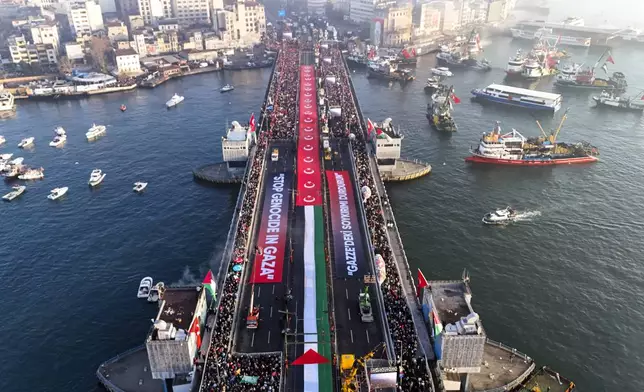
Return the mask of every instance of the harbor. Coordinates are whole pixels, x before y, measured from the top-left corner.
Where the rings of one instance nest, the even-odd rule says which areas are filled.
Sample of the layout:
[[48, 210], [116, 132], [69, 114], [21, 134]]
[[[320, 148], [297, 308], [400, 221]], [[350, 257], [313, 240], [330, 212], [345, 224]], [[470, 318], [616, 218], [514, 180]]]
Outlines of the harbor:
[[[501, 106], [484, 106], [467, 102], [456, 105], [453, 114], [459, 125], [458, 132], [448, 134], [434, 131], [427, 122], [424, 111], [428, 98], [423, 92], [422, 82], [411, 83], [405, 90], [397, 85], [391, 88], [369, 81], [364, 73], [356, 72], [351, 75], [356, 97], [361, 103], [362, 131], [366, 135], [368, 117], [379, 123], [389, 117], [405, 137], [402, 141], [401, 155], [410, 161], [431, 162], [433, 175], [386, 187], [377, 180], [371, 190], [373, 194], [377, 188], [386, 220], [394, 220], [396, 230], [388, 233], [388, 241], [396, 258], [404, 252], [411, 268], [397, 261], [398, 270], [409, 303], [415, 304], [416, 268], [421, 268], [430, 280], [459, 276], [463, 265], [471, 269], [475, 298], [472, 306], [484, 321], [487, 338], [483, 351], [487, 369], [469, 379], [474, 391], [514, 384], [528, 392], [538, 385], [543, 391], [547, 387], [564, 392], [570, 383], [591, 385], [584, 390], [592, 390], [592, 382], [598, 377], [610, 380], [611, 370], [589, 375], [579, 369], [575, 363], [597, 365], [591, 357], [586, 363], [580, 359], [585, 351], [570, 337], [569, 333], [579, 333], [587, 337], [589, 332], [579, 326], [588, 320], [553, 299], [544, 298], [544, 292], [564, 296], [561, 285], [567, 288], [571, 285], [587, 294], [579, 283], [574, 281], [564, 283], [557, 277], [561, 270], [582, 275], [586, 273], [571, 267], [575, 263], [570, 257], [571, 245], [566, 243], [564, 237], [550, 236], [543, 232], [544, 224], [556, 232], [562, 229], [572, 230], [574, 237], [582, 233], [602, 245], [607, 239], [597, 238], [587, 225], [570, 215], [585, 216], [583, 210], [569, 201], [580, 197], [569, 190], [557, 195], [554, 190], [567, 184], [575, 184], [575, 192], [591, 192], [590, 186], [596, 183], [595, 175], [604, 178], [610, 172], [616, 174], [619, 181], [623, 181], [619, 158], [615, 159], [615, 149], [628, 149], [632, 147], [612, 145], [602, 131], [604, 125], [616, 130], [611, 136], [623, 140], [628, 130], [636, 130], [640, 125], [638, 118], [631, 113], [599, 112], [592, 108], [592, 94], [583, 98], [561, 92], [564, 100], [563, 108], [572, 107], [568, 113], [570, 118], [562, 132], [562, 141], [591, 140], [602, 150], [602, 163], [582, 167], [560, 167], [550, 172], [519, 169], [495, 169], [465, 165], [464, 158], [468, 156], [469, 146], [476, 145], [482, 133], [492, 131], [496, 120], [502, 121], [504, 129], [517, 128], [524, 136], [535, 136], [540, 134], [538, 127], [527, 113], [508, 109]], [[132, 306], [132, 297], [141, 274], [148, 272], [165, 277], [166, 282], [173, 281], [166, 276], [180, 276], [187, 265], [192, 271], [191, 284], [200, 284], [206, 271], [211, 267], [216, 275], [220, 268], [226, 271], [235, 266], [234, 257], [208, 254], [215, 244], [216, 249], [227, 249], [235, 242], [227, 237], [227, 230], [236, 231], [236, 227], [228, 226], [237, 221], [235, 210], [245, 195], [243, 187], [239, 193], [236, 187], [201, 187], [199, 183], [192, 183], [190, 172], [196, 168], [208, 167], [211, 163], [224, 158], [220, 139], [226, 136], [232, 127], [231, 120], [237, 120], [244, 129], [249, 125], [249, 113], [257, 113], [258, 125], [264, 133], [266, 126], [260, 124], [261, 97], [268, 82], [269, 69], [245, 74], [253, 78], [253, 90], [247, 90], [242, 78], [231, 80], [238, 88], [232, 95], [220, 98], [218, 89], [223, 83], [222, 74], [201, 75], [183, 80], [174, 80], [153, 91], [159, 97], [155, 101], [146, 90], [133, 91], [123, 95], [97, 97], [90, 100], [81, 99], [63, 103], [34, 102], [19, 106], [14, 115], [18, 120], [34, 122], [38, 118], [51, 118], [47, 123], [34, 127], [37, 149], [23, 154], [30, 161], [47, 167], [46, 185], [29, 184], [30, 190], [19, 199], [4, 206], [9, 217], [19, 213], [24, 219], [44, 218], [42, 230], [64, 216], [73, 216], [73, 205], [91, 200], [92, 214], [106, 214], [108, 201], [114, 200], [120, 208], [109, 210], [114, 219], [121, 217], [121, 227], [131, 227], [127, 231], [133, 238], [125, 242], [130, 251], [142, 256], [134, 248], [147, 249], [145, 238], [134, 233], [132, 227], [145, 232], [142, 220], [156, 215], [142, 202], [123, 198], [119, 186], [129, 189], [131, 182], [122, 166], [135, 162], [134, 172], [152, 171], [135, 158], [120, 159], [123, 155], [133, 157], [143, 153], [142, 146], [149, 145], [155, 136], [172, 147], [155, 144], [155, 152], [166, 157], [155, 161], [151, 155], [145, 155], [146, 162], [155, 162], [165, 173], [154, 171], [147, 175], [151, 180], [150, 191], [143, 200], [161, 211], [171, 211], [169, 218], [157, 217], [165, 228], [154, 229], [147, 237], [163, 238], [175, 244], [156, 243], [162, 248], [153, 257], [148, 249], [145, 258], [155, 259], [138, 265], [131, 259], [126, 261], [137, 267], [128, 267], [118, 258], [125, 257], [121, 252], [107, 250], [114, 268], [98, 268], [97, 274], [108, 273], [133, 289], [115, 303], [110, 303], [110, 307], [128, 308], [122, 314], [128, 333], [109, 339], [121, 342], [106, 349], [104, 342], [96, 342], [96, 347], [104, 347], [84, 372], [92, 375], [102, 362], [118, 353], [139, 345], [150, 327], [148, 319], [157, 317], [157, 307], [148, 305]], [[271, 323], [270, 306], [262, 305], [258, 328], [254, 336], [247, 327], [247, 319], [251, 312], [245, 311], [252, 297], [243, 295], [240, 306], [237, 333], [230, 341], [234, 347], [271, 345], [279, 332], [268, 334], [265, 330], [278, 331]], [[480, 226], [480, 217], [500, 202], [500, 199], [533, 211], [542, 210], [542, 215], [500, 231]], [[528, 244], [528, 253], [546, 267], [535, 272], [532, 265], [520, 257], [507, 257], [489, 249], [490, 243], [511, 255], [517, 250], [503, 245], [508, 242], [524, 244], [527, 239], [535, 236], [552, 241], [552, 246], [565, 251], [557, 261], [543, 259], [536, 248]], [[68, 199], [54, 207], [42, 207], [45, 196], [55, 181], [69, 175], [67, 164], [71, 165], [76, 161], [83, 165], [82, 184], [72, 184]], [[472, 89], [487, 86], [503, 78], [503, 66], [498, 66], [488, 75], [470, 73], [458, 74], [453, 79], [456, 93], [462, 98]], [[62, 123], [77, 121], [87, 124], [80, 127], [69, 125], [69, 146], [55, 155], [55, 151], [46, 151], [39, 147], [45, 137], [49, 140], [54, 121]], [[266, 146], [264, 158], [268, 170], [283, 170], [295, 156], [288, 153], [290, 147], [277, 144]], [[110, 126], [103, 144], [82, 145], [82, 150], [76, 135], [82, 136], [93, 120]], [[97, 191], [77, 192], [80, 186], [86, 187], [87, 174], [96, 163], [110, 172], [106, 183]], [[156, 384], [148, 382], [149, 367], [138, 360], [132, 366], [143, 374], [129, 373], [130, 381], [136, 390], [143, 390], [142, 385], [154, 388]], [[2, 122], [7, 130], [2, 132], [9, 141], [4, 150], [12, 152], [20, 139], [29, 136], [12, 124], [13, 117]], [[126, 373], [128, 362], [122, 367], [116, 359], [98, 369], [106, 380], [113, 383]], [[217, 124], [211, 124], [212, 116], [201, 117], [192, 110], [196, 102], [204, 102], [209, 99], [220, 99], [210, 106], [212, 112], [216, 114]], [[625, 70], [630, 82], [635, 85], [641, 76], [626, 64], [623, 54], [614, 49], [613, 55], [621, 70]], [[416, 71], [420, 81], [429, 76], [426, 71], [437, 65], [431, 57], [422, 57]], [[255, 292], [255, 303], [274, 302], [275, 295], [267, 295], [263, 287], [260, 292], [258, 282], [253, 290], [247, 287], [246, 295]], [[561, 329], [555, 329], [561, 320], [554, 312], [542, 307], [551, 307], [577, 315], [581, 320], [567, 320]], [[166, 111], [164, 103], [176, 92], [186, 97], [186, 101], [171, 111]], [[145, 124], [142, 120], [151, 111], [158, 114], [159, 119], [150, 130], [137, 126], [132, 129], [130, 124]], [[378, 325], [382, 319], [377, 291], [371, 291], [372, 308]], [[320, 355], [327, 356], [322, 346], [328, 341], [328, 328], [318, 327], [319, 334], [318, 341]], [[189, 215], [195, 230], [182, 234], [178, 222]], [[557, 129], [562, 110], [555, 119], [542, 119], [544, 130]], [[191, 123], [190, 142], [178, 137], [176, 130], [185, 129], [188, 117]], [[338, 167], [352, 167], [349, 163], [333, 157], [328, 164], [321, 154], [321, 162]], [[287, 336], [293, 344], [286, 345], [291, 355], [304, 354], [295, 349], [298, 335]], [[582, 251], [586, 262], [596, 265], [597, 257], [586, 253], [596, 249], [589, 243], [589, 248]], [[600, 196], [612, 200], [606, 188], [607, 183], [591, 188]], [[542, 203], [525, 195], [538, 194], [546, 189], [551, 190]], [[536, 326], [531, 315], [535, 312], [551, 312]], [[592, 197], [581, 203], [601, 209], [608, 208]], [[501, 65], [516, 48], [511, 48], [511, 53], [504, 53], [490, 60]], [[279, 150], [277, 166], [270, 166], [272, 152], [275, 148]], [[227, 107], [243, 105], [243, 109], [232, 114], [225, 114]], [[382, 168], [376, 170], [376, 164], [371, 160], [371, 173], [380, 172], [381, 179], [385, 177]], [[258, 97], [254, 102], [237, 100], [246, 94]], [[303, 220], [294, 215], [290, 228], [300, 230], [297, 222]], [[431, 324], [425, 327], [428, 342], [435, 330]], [[556, 205], [556, 214], [546, 211], [542, 204]], [[361, 210], [359, 196], [362, 190], [355, 188], [357, 211]], [[190, 204], [190, 210], [197, 208], [200, 214], [191, 213], [181, 207], [183, 203]], [[184, 244], [188, 254], [171, 250], [180, 244]], [[462, 379], [443, 373], [445, 381], [454, 382]], [[248, 250], [257, 252], [253, 245], [257, 239], [250, 236]], [[539, 87], [540, 91], [549, 91], [552, 79]], [[267, 199], [260, 190], [255, 193], [260, 204]], [[168, 186], [170, 178], [182, 177], [177, 185]], [[330, 143], [332, 150], [341, 153], [342, 145]], [[452, 250], [437, 245], [427, 246], [428, 240], [456, 249]], [[462, 199], [462, 192], [472, 192], [476, 197]], [[602, 348], [602, 341], [593, 342], [593, 351]], [[183, 158], [166, 162], [169, 153]], [[294, 277], [302, 277], [307, 272], [293, 270]], [[363, 333], [365, 338], [361, 344], [366, 345], [367, 336], [371, 342], [374, 335]], [[99, 243], [109, 243], [108, 238], [93, 237]], [[32, 216], [23, 214], [25, 205], [30, 207]], [[123, 114], [119, 110], [120, 104], [126, 104], [128, 109]], [[101, 322], [101, 326], [114, 326], [114, 321]], [[566, 356], [559, 355], [562, 346], [567, 347]], [[28, 245], [35, 240], [26, 236], [23, 240]], [[387, 329], [384, 325], [376, 328], [375, 334]], [[417, 314], [422, 320], [424, 313], [416, 306]], [[326, 281], [338, 289], [334, 278]], [[100, 163], [90, 157], [89, 152], [96, 154]], [[404, 105], [391, 104], [402, 99], [406, 100]], [[553, 370], [543, 370], [543, 364], [551, 365]], [[634, 255], [627, 249], [626, 261]], [[437, 206], [453, 205], [445, 211]], [[262, 223], [257, 220], [249, 226], [256, 227]], [[94, 381], [83, 381], [84, 385], [95, 385]], [[590, 126], [586, 125], [589, 117], [595, 120]], [[397, 166], [406, 162], [402, 158], [396, 161]], [[90, 235], [95, 230], [83, 225]], [[514, 184], [512, 189], [502, 184], [507, 182]], [[217, 287], [223, 287], [224, 273]], [[420, 328], [416, 328], [418, 341], [422, 341], [419, 332]], [[404, 249], [393, 244], [405, 242]], [[94, 113], [89, 119], [85, 113], [90, 110]], [[265, 189], [267, 177], [262, 177], [264, 184], [260, 188]], [[303, 382], [293, 375], [292, 382]], [[552, 330], [547, 333], [543, 331], [545, 325]], [[208, 252], [198, 251], [199, 247], [207, 248]], [[42, 271], [49, 271], [48, 267], [40, 265]], [[528, 275], [535, 277], [530, 280], [521, 278]], [[304, 305], [291, 303], [294, 309]], [[581, 308], [585, 309], [589, 304], [579, 303]], [[527, 372], [527, 376], [521, 381], [519, 376]], [[195, 239], [208, 232], [207, 238]], [[204, 342], [209, 341], [205, 334], [201, 336]], [[253, 268], [249, 266], [245, 271], [250, 274]], [[57, 241], [66, 249], [65, 241]], [[399, 344], [393, 341], [394, 352]], [[98, 284], [91, 275], [88, 280]], [[557, 342], [554, 349], [549, 345], [553, 342]], [[142, 212], [131, 209], [132, 204]], [[414, 306], [408, 308], [413, 316]], [[67, 261], [60, 261], [62, 269]], [[96, 334], [101, 332], [88, 326]], [[228, 209], [230, 214], [219, 214]], [[96, 304], [101, 309], [108, 305]], [[169, 232], [176, 241], [170, 241]], [[423, 326], [423, 320], [414, 326]], [[595, 60], [601, 53], [591, 56]], [[143, 352], [139, 350], [137, 355], [142, 357]], [[58, 155], [65, 156], [64, 163]], [[220, 263], [222, 259], [232, 264]], [[184, 144], [195, 145], [190, 149]], [[251, 150], [248, 156], [256, 156]], [[438, 379], [432, 372], [432, 380]], [[630, 92], [634, 97], [637, 89]], [[454, 230], [456, 223], [461, 228]], [[302, 294], [295, 292], [297, 299]], [[381, 351], [375, 356], [384, 356]], [[491, 362], [498, 357], [500, 362]], [[185, 199], [188, 188], [190, 195]], [[20, 231], [21, 223], [15, 228]], [[533, 301], [538, 301], [540, 305], [536, 306]], [[166, 203], [160, 205], [160, 198]], [[350, 316], [357, 317], [357, 311]], [[40, 129], [47, 131], [44, 136]], [[396, 208], [396, 218], [392, 217]], [[374, 260], [374, 270], [378, 267]], [[547, 182], [545, 189], [540, 187]], [[78, 337], [83, 333], [77, 330]], [[213, 90], [216, 94], [208, 95]], [[68, 237], [72, 232], [66, 231]], [[242, 170], [241, 178], [245, 178]], [[332, 221], [328, 226], [332, 229]]]

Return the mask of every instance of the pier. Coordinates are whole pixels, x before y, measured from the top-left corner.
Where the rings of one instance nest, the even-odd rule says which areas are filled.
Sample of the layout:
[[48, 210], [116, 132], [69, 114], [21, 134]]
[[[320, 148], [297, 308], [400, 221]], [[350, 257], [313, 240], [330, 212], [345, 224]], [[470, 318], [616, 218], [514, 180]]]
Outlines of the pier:
[[489, 338], [473, 308], [468, 274], [456, 281], [433, 281], [419, 288], [406, 255], [384, 182], [416, 178], [430, 172], [430, 165], [399, 159], [403, 135], [390, 118], [379, 124], [363, 117], [343, 55], [333, 42], [301, 44], [288, 40], [279, 51], [256, 126], [254, 114], [247, 125], [233, 122], [221, 142], [225, 162], [195, 169], [195, 178], [213, 182], [241, 182], [241, 186], [216, 279], [207, 276], [202, 287], [168, 288], [159, 302], [159, 311], [142, 346], [104, 362], [97, 371], [98, 380], [110, 391], [151, 391], [165, 382], [163, 390], [204, 392], [268, 390], [317, 392], [370, 390], [424, 392], [455, 390], [476, 391], [499, 391], [520, 388], [536, 368], [532, 358]]

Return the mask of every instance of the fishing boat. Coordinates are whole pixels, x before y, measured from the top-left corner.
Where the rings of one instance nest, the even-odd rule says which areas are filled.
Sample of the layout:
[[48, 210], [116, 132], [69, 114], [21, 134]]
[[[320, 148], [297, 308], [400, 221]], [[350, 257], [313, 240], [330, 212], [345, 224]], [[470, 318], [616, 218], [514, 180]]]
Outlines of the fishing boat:
[[179, 96], [179, 95], [175, 93], [166, 103], [166, 107], [169, 108], [171, 108], [177, 105], [182, 102], [185, 98], [183, 96]]
[[442, 132], [457, 132], [457, 126], [451, 114], [453, 107], [452, 102], [460, 102], [453, 92], [453, 86], [442, 91], [434, 93], [430, 102], [427, 106], [427, 112], [426, 116], [430, 124], [435, 130]]
[[55, 135], [54, 139], [48, 144], [53, 147], [57, 147], [61, 146], [65, 143], [67, 138], [65, 130], [61, 127], [57, 127], [54, 131]]
[[498, 209], [492, 212], [485, 214], [482, 220], [483, 223], [487, 225], [502, 225], [513, 222], [517, 216], [517, 212], [509, 206], [504, 209]]
[[165, 291], [165, 286], [163, 282], [157, 282], [150, 290], [147, 299], [147, 301], [152, 303], [154, 302], [158, 302], [162, 297]]
[[0, 154], [0, 160], [8, 160], [12, 158], [14, 154], [12, 153], [2, 153], [4, 154]]
[[126, 105], [122, 104], [120, 107], [120, 110], [123, 112], [125, 112], [127, 109]]
[[91, 173], [88, 183], [91, 187], [97, 186], [98, 185], [102, 182], [106, 175], [106, 173], [104, 173], [99, 169], [94, 169]]
[[91, 128], [90, 127], [86, 133], [86, 138], [89, 140], [93, 140], [101, 136], [105, 135], [106, 131], [106, 127], [103, 125], [99, 125], [93, 124]]
[[563, 97], [559, 94], [556, 94], [520, 88], [497, 84], [492, 84], [487, 87], [480, 89], [473, 89], [471, 92], [476, 100], [518, 107], [532, 110], [557, 112], [561, 107]]
[[393, 64], [390, 62], [385, 60], [380, 62], [374, 62], [368, 65], [367, 70], [367, 78], [372, 78], [393, 81], [408, 82], [416, 79], [411, 70], [405, 69], [399, 69], [397, 64]]
[[625, 111], [633, 111], [640, 112], [644, 111], [644, 96], [641, 92], [638, 96], [630, 97], [618, 96], [611, 92], [607, 91], [602, 91], [601, 95], [592, 97], [595, 102], [597, 107], [603, 107]]
[[517, 77], [521, 75], [523, 71], [523, 67], [525, 63], [526, 59], [525, 54], [524, 56], [522, 52], [520, 48], [514, 56], [510, 58], [506, 67], [506, 78], [512, 78]]
[[55, 188], [51, 190], [49, 195], [46, 197], [51, 200], [56, 200], [65, 195], [67, 192], [69, 188], [67, 187], [63, 187], [59, 188]]
[[472, 155], [466, 158], [466, 162], [505, 165], [536, 166], [548, 166], [562, 164], [575, 164], [596, 162], [599, 153], [597, 148], [586, 142], [571, 144], [558, 142], [557, 137], [566, 118], [565, 113], [557, 129], [548, 136], [544, 131], [539, 122], [536, 122], [543, 136], [532, 138], [526, 138], [513, 128], [511, 132], [503, 134], [498, 121], [492, 132], [485, 133], [481, 139], [479, 146], [471, 150]]
[[453, 75], [453, 73], [446, 67], [440, 67], [436, 68], [432, 68], [431, 70], [432, 74], [439, 76], [448, 77], [454, 76]]
[[[595, 63], [592, 67], [584, 67], [583, 64], [575, 67], [574, 63], [566, 75], [562, 75], [555, 80], [555, 85], [559, 88], [592, 89], [604, 90], [625, 91], [628, 86], [625, 76], [622, 72], [613, 72], [609, 79], [596, 77], [596, 70], [600, 63], [604, 63], [599, 67], [607, 73], [607, 63], [614, 64], [614, 60], [607, 49]], [[574, 71], [574, 74], [570, 74]]]
[[23, 194], [27, 187], [23, 186], [14, 186], [12, 191], [8, 193], [3, 196], [3, 200], [7, 201], [11, 201]]
[[484, 59], [476, 62], [478, 63], [472, 66], [471, 65], [471, 69], [478, 71], [486, 72], [491, 71], [492, 68], [491, 63], [486, 59]]
[[144, 277], [140, 282], [137, 294], [137, 297], [140, 298], [147, 299], [150, 293], [153, 284], [153, 280], [152, 278], [148, 276], [149, 277]]
[[34, 141], [34, 137], [28, 137], [23, 139], [22, 139], [20, 143], [18, 145], [19, 148], [26, 148], [33, 145]]
[[425, 87], [424, 86], [424, 91], [429, 94], [433, 94], [435, 92], [442, 86], [440, 77], [433, 76], [435, 77], [428, 78]]
[[44, 178], [44, 170], [42, 167], [38, 169], [28, 169], [18, 176], [18, 179], [23, 180], [35, 180]]
[[141, 192], [147, 187], [148, 183], [146, 182], [135, 182], [133, 187], [133, 191], [139, 193]]
[[234, 86], [230, 85], [231, 84], [227, 84], [221, 88], [220, 91], [222, 93], [228, 92], [234, 90]]
[[368, 65], [369, 61], [369, 59], [364, 55], [357, 53], [353, 53], [355, 54], [348, 55], [346, 58], [347, 64], [349, 67], [356, 68], [364, 68]]

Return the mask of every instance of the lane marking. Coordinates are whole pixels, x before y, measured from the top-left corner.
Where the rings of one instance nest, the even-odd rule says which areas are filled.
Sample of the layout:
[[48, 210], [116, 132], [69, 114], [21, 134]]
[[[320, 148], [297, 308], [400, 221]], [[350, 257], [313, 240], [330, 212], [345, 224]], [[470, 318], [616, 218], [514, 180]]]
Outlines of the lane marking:
[[345, 288], [346, 297], [347, 301], [349, 299], [348, 292], [348, 288]]
[[[350, 330], [350, 332], [351, 342], [354, 343], [354, 339], [352, 330]], [[254, 338], [254, 333], [253, 336]], [[251, 346], [252, 348], [252, 345]]]
[[269, 329], [268, 334], [268, 344], [270, 344], [270, 338], [271, 334], [270, 336], [271, 333]]
[[259, 298], [261, 293], [261, 286], [258, 287], [257, 297]]
[[273, 306], [271, 306], [270, 309], [270, 316], [268, 316], [272, 318], [273, 312]]
[[369, 332], [368, 330], [365, 330], [367, 339], [367, 343], [370, 343]]
[[350, 320], [351, 322], [351, 311], [348, 307], [347, 309], [349, 322]]
[[272, 289], [272, 293], [274, 296], [275, 290], [275, 285], [273, 285]]
[[251, 347], [255, 346], [254, 345], [254, 342], [255, 334], [253, 331], [251, 342]]

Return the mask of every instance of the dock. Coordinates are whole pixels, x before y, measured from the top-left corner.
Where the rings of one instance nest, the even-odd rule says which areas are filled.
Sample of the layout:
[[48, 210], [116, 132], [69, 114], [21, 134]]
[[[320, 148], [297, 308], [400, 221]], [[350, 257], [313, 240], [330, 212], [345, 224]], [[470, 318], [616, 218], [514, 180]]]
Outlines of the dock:
[[236, 175], [228, 171], [228, 167], [226, 162], [218, 162], [220, 163], [211, 164], [202, 166], [193, 170], [193, 176], [198, 180], [214, 184], [240, 184], [243, 180], [243, 173], [240, 175]]
[[382, 180], [386, 182], [399, 182], [413, 180], [425, 176], [431, 172], [432, 168], [429, 164], [416, 160], [399, 159], [397, 162], [397, 167], [391, 172], [382, 172], [381, 175]]

